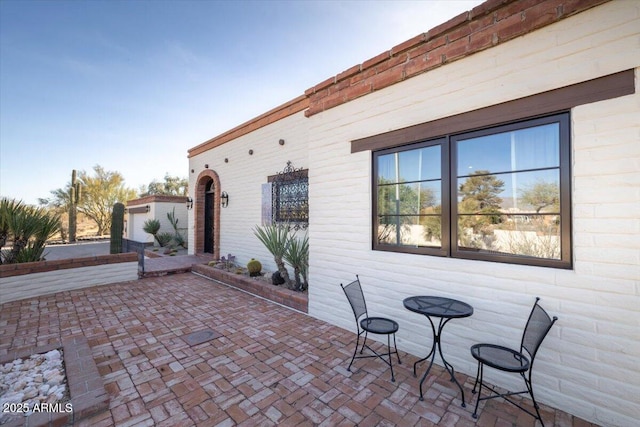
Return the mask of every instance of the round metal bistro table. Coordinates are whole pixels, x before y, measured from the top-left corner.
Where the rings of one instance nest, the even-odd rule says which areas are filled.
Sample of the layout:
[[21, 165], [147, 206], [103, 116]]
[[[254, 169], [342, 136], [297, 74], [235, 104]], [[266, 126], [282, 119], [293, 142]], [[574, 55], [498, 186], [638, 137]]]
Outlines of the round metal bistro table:
[[[464, 302], [449, 298], [433, 296], [416, 296], [407, 298], [403, 302], [405, 308], [416, 313], [424, 315], [429, 321], [431, 325], [433, 334], [433, 343], [430, 351], [428, 355], [414, 363], [414, 376], [417, 376], [416, 371], [417, 364], [431, 358], [431, 360], [420, 382], [420, 400], [424, 400], [422, 388], [424, 382], [427, 377], [434, 362], [436, 351], [438, 351], [446, 369], [451, 376], [451, 380], [456, 383], [462, 394], [462, 407], [466, 407], [464, 395], [464, 391], [460, 383], [456, 379], [454, 375], [455, 371], [452, 365], [446, 361], [441, 348], [441, 336], [444, 326], [452, 319], [470, 317], [473, 313], [473, 307]], [[438, 327], [436, 328], [433, 318], [439, 318]]]

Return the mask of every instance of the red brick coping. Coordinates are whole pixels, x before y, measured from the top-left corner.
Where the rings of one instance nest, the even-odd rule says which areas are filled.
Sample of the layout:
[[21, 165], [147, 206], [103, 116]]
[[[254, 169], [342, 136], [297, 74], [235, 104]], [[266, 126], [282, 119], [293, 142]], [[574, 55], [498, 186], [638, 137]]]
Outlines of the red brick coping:
[[129, 253], [103, 255], [57, 260], [10, 264], [6, 264], [0, 265], [0, 277], [4, 278], [29, 274], [76, 268], [127, 262], [138, 261], [137, 255], [134, 251]]
[[21, 414], [19, 418], [13, 418], [2, 427], [15, 427], [20, 426], [31, 427], [71, 425], [81, 420], [109, 409], [109, 396], [105, 389], [103, 380], [99, 373], [87, 341], [84, 336], [67, 338], [62, 341], [44, 346], [18, 349], [5, 355], [0, 356], [0, 365], [18, 359], [22, 359], [31, 355], [43, 353], [62, 347], [67, 380], [72, 408], [72, 412], [37, 412], [25, 417]]
[[250, 293], [264, 298], [305, 313], [308, 313], [308, 294], [287, 289], [269, 284], [259, 280], [242, 275], [236, 274], [202, 264], [195, 264], [192, 268], [192, 272], [196, 273]]

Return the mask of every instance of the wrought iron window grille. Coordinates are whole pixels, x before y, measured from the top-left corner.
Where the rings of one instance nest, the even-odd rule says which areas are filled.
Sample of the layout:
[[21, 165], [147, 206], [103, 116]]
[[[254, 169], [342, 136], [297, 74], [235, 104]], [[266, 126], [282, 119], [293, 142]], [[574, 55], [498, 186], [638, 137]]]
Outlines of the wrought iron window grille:
[[291, 161], [287, 161], [286, 167], [275, 175], [272, 180], [272, 201], [273, 223], [288, 223], [294, 229], [306, 229], [308, 226], [309, 214], [308, 191], [308, 170], [294, 167]]

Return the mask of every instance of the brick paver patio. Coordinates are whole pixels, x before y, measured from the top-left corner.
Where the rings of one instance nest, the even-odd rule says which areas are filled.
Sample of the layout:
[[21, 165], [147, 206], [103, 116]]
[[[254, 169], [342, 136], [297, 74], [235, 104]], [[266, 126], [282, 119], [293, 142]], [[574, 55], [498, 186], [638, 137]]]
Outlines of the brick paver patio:
[[[391, 383], [387, 366], [375, 359], [357, 361], [354, 373], [346, 371], [353, 349], [355, 334], [286, 308], [213, 282], [191, 273], [184, 273], [61, 293], [9, 303], [0, 307], [0, 355], [19, 347], [48, 345], [71, 336], [85, 335], [110, 398], [109, 410], [76, 424], [84, 426], [256, 426], [377, 426], [534, 426], [533, 418], [496, 399], [486, 403], [477, 422], [472, 418], [473, 404], [462, 409], [458, 390], [441, 367], [435, 366], [426, 382], [425, 401], [419, 401], [418, 382], [411, 370], [415, 357], [401, 352], [403, 364], [396, 369], [396, 383]], [[583, 427], [593, 425], [565, 413], [541, 406], [546, 425]], [[183, 336], [210, 328], [222, 337], [190, 347]], [[459, 373], [458, 379], [470, 397], [473, 379]]]

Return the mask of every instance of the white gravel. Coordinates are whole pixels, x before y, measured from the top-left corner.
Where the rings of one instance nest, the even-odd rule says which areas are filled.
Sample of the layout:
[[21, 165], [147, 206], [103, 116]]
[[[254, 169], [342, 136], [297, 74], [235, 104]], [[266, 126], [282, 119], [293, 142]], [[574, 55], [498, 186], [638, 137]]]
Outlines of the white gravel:
[[0, 424], [6, 422], [10, 418], [16, 415], [29, 416], [37, 406], [45, 404], [52, 404], [69, 398], [66, 375], [63, 363], [63, 355], [62, 350], [56, 349], [46, 353], [33, 355], [27, 358], [19, 359], [0, 365], [0, 409]]

